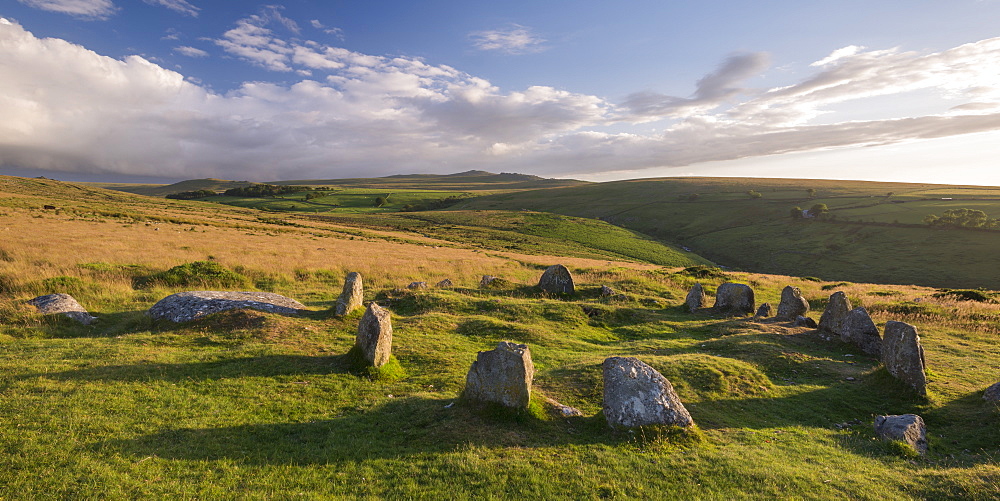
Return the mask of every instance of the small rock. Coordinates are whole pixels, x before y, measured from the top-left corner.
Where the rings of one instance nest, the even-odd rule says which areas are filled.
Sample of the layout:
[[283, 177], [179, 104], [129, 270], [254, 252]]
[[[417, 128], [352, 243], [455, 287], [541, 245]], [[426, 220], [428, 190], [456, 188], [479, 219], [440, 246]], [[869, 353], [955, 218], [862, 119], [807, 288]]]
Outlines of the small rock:
[[904, 442], [912, 446], [916, 451], [922, 455], [926, 454], [928, 447], [926, 436], [926, 426], [921, 416], [913, 414], [905, 414], [903, 415], [885, 415], [876, 417], [874, 424], [876, 436], [883, 440], [895, 440]]
[[529, 402], [534, 373], [534, 368], [528, 346], [505, 341], [499, 343], [494, 350], [480, 352], [468, 371], [464, 396], [473, 400], [498, 403], [511, 408], [526, 408]]
[[794, 326], [798, 327], [817, 328], [817, 324], [815, 320], [809, 317], [803, 316], [797, 316], [794, 321]]
[[564, 405], [553, 399], [546, 397], [545, 401], [558, 415], [565, 418], [568, 417], [583, 417], [583, 412], [576, 408]]
[[449, 279], [445, 279], [440, 281], [435, 285], [435, 287], [440, 288], [449, 288], [454, 287], [454, 286], [453, 282]]
[[852, 377], [845, 377], [846, 382], [847, 381], [852, 381], [850, 382], [856, 381], [856, 378]]
[[392, 336], [391, 313], [373, 302], [369, 305], [359, 323], [356, 339], [356, 345], [361, 351], [366, 361], [375, 367], [379, 367], [388, 362], [391, 355]]
[[809, 302], [803, 297], [800, 289], [792, 286], [786, 286], [782, 291], [780, 303], [778, 305], [776, 317], [780, 319], [791, 320], [804, 315], [809, 311]]
[[615, 290], [611, 288], [606, 285], [602, 285], [600, 289], [600, 295], [603, 297], [607, 297], [612, 295], [615, 294]]
[[556, 264], [547, 268], [541, 277], [538, 283], [538, 287], [544, 291], [549, 293], [572, 294], [576, 291], [572, 275], [566, 267], [560, 264]]
[[492, 289], [501, 288], [507, 285], [509, 283], [505, 280], [494, 276], [484, 275], [480, 282], [480, 288], [488, 288]]
[[36, 297], [26, 302], [36, 307], [41, 314], [61, 314], [75, 321], [84, 325], [89, 325], [98, 319], [92, 316], [80, 305], [78, 301], [69, 294], [57, 293]]
[[408, 289], [415, 290], [421, 290], [428, 289], [429, 286], [428, 286], [427, 282], [419, 281], [421, 282], [412, 282], [408, 285], [407, 286]]
[[608, 357], [603, 364], [604, 389], [603, 412], [610, 426], [628, 428], [647, 425], [675, 425], [684, 427], [693, 426], [693, 420], [674, 390], [670, 382], [657, 371], [647, 364], [633, 357]]
[[702, 285], [700, 283], [696, 283], [689, 291], [686, 297], [685, 304], [690, 312], [693, 313], [697, 310], [704, 307], [707, 303], [708, 300]]
[[772, 312], [772, 306], [767, 302], [761, 304], [756, 313], [754, 317], [761, 318], [767, 318], [771, 316]]
[[363, 302], [363, 287], [361, 274], [357, 272], [350, 272], [346, 277], [342, 292], [336, 301], [334, 308], [334, 314], [337, 316], [344, 316], [361, 307]]

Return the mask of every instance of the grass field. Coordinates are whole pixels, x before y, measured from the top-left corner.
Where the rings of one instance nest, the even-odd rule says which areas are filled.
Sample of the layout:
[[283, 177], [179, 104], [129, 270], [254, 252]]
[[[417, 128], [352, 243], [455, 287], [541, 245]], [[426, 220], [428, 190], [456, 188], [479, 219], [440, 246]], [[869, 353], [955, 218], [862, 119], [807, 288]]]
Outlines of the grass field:
[[[509, 193], [473, 199], [457, 205], [453, 209], [534, 210], [599, 219], [692, 249], [695, 253], [723, 265], [740, 269], [837, 280], [915, 284], [944, 287], [973, 287], [1000, 288], [1000, 273], [995, 250], [1000, 248], [1000, 232], [932, 228], [919, 224], [928, 213], [940, 215], [947, 209], [964, 207], [982, 210], [992, 217], [1000, 217], [1000, 188], [846, 181], [701, 178], [670, 178], [602, 183], [550, 190]], [[807, 209], [820, 202], [830, 208], [827, 218], [795, 220], [790, 217], [792, 207]], [[762, 195], [757, 199], [747, 195], [752, 190]]]
[[[219, 205], [145, 198], [51, 181], [0, 177], [0, 483], [2, 498], [455, 498], [654, 498], [995, 499], [1000, 493], [1000, 408], [979, 398], [984, 388], [1000, 379], [1000, 304], [956, 300], [925, 287], [815, 281], [732, 271], [723, 277], [697, 279], [680, 268], [701, 261], [603, 222], [531, 212], [464, 211], [326, 216], [279, 216]], [[711, 292], [724, 280], [751, 284], [759, 301], [777, 304], [782, 286], [801, 286], [817, 317], [835, 289], [869, 310], [878, 325], [897, 319], [916, 325], [924, 342], [930, 378], [928, 398], [918, 397], [890, 377], [877, 361], [839, 341], [825, 341], [806, 328], [686, 313], [679, 305], [696, 279]], [[145, 280], [177, 264], [209, 260], [242, 275], [250, 289], [279, 292], [304, 302], [311, 312], [299, 317], [236, 311], [181, 325], [153, 322], [143, 312], [163, 296], [186, 289]], [[601, 361], [610, 354], [636, 356], [660, 370], [674, 385], [699, 427], [688, 434], [652, 429], [612, 433], [601, 416]], [[500, 339], [528, 343], [537, 369], [534, 403], [530, 412], [503, 412], [458, 401], [466, 373], [478, 350], [492, 349]], [[348, 360], [360, 313], [337, 319], [328, 312], [349, 270], [363, 273], [367, 301], [376, 300], [393, 312], [394, 355], [404, 373], [396, 379], [371, 380]], [[921, 459], [872, 438], [874, 414], [919, 412], [929, 425], [931, 452]], [[23, 302], [35, 295], [70, 292], [100, 320], [89, 328], [38, 314]], [[574, 271], [579, 293], [552, 297], [532, 287], [545, 267], [559, 261]], [[582, 409], [585, 417], [565, 419], [550, 413], [543, 396]], [[418, 291], [399, 289], [412, 281], [454, 280], [455, 288]], [[476, 285], [485, 273], [506, 278], [510, 286], [485, 291]], [[624, 297], [602, 298], [600, 285], [615, 287]]]

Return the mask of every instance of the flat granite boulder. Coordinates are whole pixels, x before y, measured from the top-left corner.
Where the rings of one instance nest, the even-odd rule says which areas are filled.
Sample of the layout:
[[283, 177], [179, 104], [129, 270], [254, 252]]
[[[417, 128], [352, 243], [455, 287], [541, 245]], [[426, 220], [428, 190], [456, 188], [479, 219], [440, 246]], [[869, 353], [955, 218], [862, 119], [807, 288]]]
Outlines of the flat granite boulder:
[[277, 294], [264, 292], [206, 291], [190, 291], [178, 293], [165, 297], [148, 310], [148, 314], [155, 320], [166, 319], [176, 323], [192, 321], [214, 313], [236, 309], [249, 309], [285, 315], [296, 315], [307, 309], [304, 305], [292, 299]]
[[906, 414], [902, 415], [890, 415], [876, 416], [874, 424], [876, 436], [883, 440], [901, 441], [907, 443], [922, 455], [926, 454], [928, 447], [925, 423], [921, 416], [913, 414]]
[[556, 264], [547, 268], [540, 278], [538, 285], [543, 291], [550, 293], [558, 293], [573, 294], [575, 291], [574, 281], [571, 273], [566, 267], [560, 264]]
[[89, 325], [97, 319], [89, 314], [70, 294], [58, 293], [36, 297], [26, 302], [36, 307], [41, 314], [63, 314], [67, 317], [84, 325]]
[[533, 382], [534, 368], [529, 349], [527, 345], [503, 341], [494, 350], [478, 352], [477, 360], [473, 362], [468, 372], [464, 394], [466, 398], [483, 402], [493, 402], [512, 408], [524, 409], [528, 406]]
[[651, 366], [633, 357], [608, 357], [603, 364], [604, 393], [603, 398], [603, 413], [610, 427], [623, 427], [627, 428], [650, 425], [673, 425], [685, 427], [694, 425], [693, 419], [684, 406], [669, 381]]

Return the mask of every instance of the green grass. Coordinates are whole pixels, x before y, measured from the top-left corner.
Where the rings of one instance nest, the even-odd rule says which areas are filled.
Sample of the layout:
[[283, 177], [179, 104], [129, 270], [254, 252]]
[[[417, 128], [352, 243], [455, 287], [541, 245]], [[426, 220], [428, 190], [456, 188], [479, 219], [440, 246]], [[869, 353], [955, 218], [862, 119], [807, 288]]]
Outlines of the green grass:
[[369, 228], [409, 232], [442, 240], [471, 243], [482, 248], [534, 254], [544, 253], [557, 255], [635, 260], [666, 266], [689, 266], [710, 263], [699, 256], [665, 244], [644, 235], [597, 220], [537, 212], [475, 211], [432, 211], [428, 212], [329, 216], [322, 219], [339, 223]]
[[[691, 249], [703, 257], [735, 269], [858, 282], [916, 284], [943, 287], [975, 287], [1000, 288], [1000, 267], [996, 266], [994, 249], [1000, 248], [1000, 231], [979, 231], [932, 228], [919, 224], [925, 215], [959, 207], [981, 209], [992, 217], [1000, 217], [1000, 189], [918, 184], [806, 180], [699, 178], [671, 178], [601, 183], [550, 190], [510, 193], [478, 198], [456, 205], [453, 209], [534, 210], [599, 219]], [[796, 206], [806, 209], [817, 203], [829, 205], [829, 216], [816, 220], [792, 220], [788, 212]], [[745, 194], [751, 188], [763, 196], [753, 200]], [[809, 197], [807, 188], [817, 189], [816, 197]]]
[[[393, 313], [393, 359], [378, 372], [359, 365], [352, 352], [360, 311], [339, 319], [329, 312], [343, 282], [341, 267], [360, 264], [351, 249], [441, 252], [416, 239], [445, 239], [457, 248], [516, 244], [534, 252], [551, 252], [542, 262], [579, 254], [644, 258], [670, 252], [670, 248], [599, 221], [531, 212], [465, 211], [335, 216], [370, 237], [336, 240], [343, 254], [329, 252], [321, 263], [307, 266], [304, 256], [335, 245], [323, 232], [342, 231], [320, 219], [288, 218], [289, 226], [259, 221], [257, 212], [190, 202], [174, 203], [59, 185], [50, 181], [0, 179], [0, 226], [14, 228], [0, 246], [11, 250], [0, 265], [0, 498], [328, 498], [580, 499], [619, 498], [995, 499], [1000, 493], [1000, 406], [982, 401], [981, 394], [1000, 375], [1000, 315], [994, 302], [960, 301], [929, 288], [821, 282], [698, 267], [679, 272], [659, 266], [638, 269], [592, 261], [589, 269], [574, 268], [578, 293], [565, 296], [546, 295], [531, 285], [545, 267], [519, 255], [504, 259], [505, 284], [486, 290], [466, 279], [450, 289], [399, 290], [411, 271], [389, 267], [384, 276], [366, 277], [365, 301], [376, 300]], [[901, 319], [917, 325], [926, 353], [930, 381], [926, 398], [915, 395], [874, 360], [848, 344], [825, 340], [809, 329], [687, 313], [680, 303], [696, 279], [711, 293], [725, 280], [751, 284], [759, 301], [775, 304], [785, 284], [801, 287], [818, 315], [830, 292], [843, 288], [855, 303], [866, 305], [877, 323]], [[62, 226], [46, 238], [122, 229], [138, 245], [152, 247], [150, 234], [214, 253], [236, 246], [225, 268], [304, 302], [312, 311], [296, 318], [245, 310], [225, 312], [182, 325], [151, 321], [144, 313], [156, 300], [190, 286], [164, 280], [144, 289], [135, 281], [174, 267], [150, 252], [134, 263], [117, 258], [123, 250], [94, 244], [61, 256], [51, 251], [30, 255], [23, 249], [38, 235], [22, 229], [53, 221]], [[609, 356], [638, 356], [669, 378], [699, 427], [692, 431], [656, 427], [615, 432], [602, 417], [602, 361]], [[492, 349], [501, 339], [528, 344], [537, 370], [531, 407], [526, 411], [508, 411], [460, 401], [466, 374], [478, 351]], [[922, 458], [873, 437], [874, 415], [920, 413], [929, 427], [930, 454]], [[100, 320], [89, 327], [35, 313], [23, 300], [68, 289]], [[274, 233], [264, 239], [248, 234], [238, 243], [172, 223], [156, 231], [140, 222], [153, 214], [195, 220], [217, 234]], [[584, 417], [562, 418], [545, 405], [545, 396], [582, 410]], [[60, 207], [61, 215], [32, 218], [43, 200]], [[463, 265], [457, 260], [420, 273], [453, 273]], [[601, 284], [621, 292], [623, 296], [601, 297]], [[180, 266], [196, 278], [209, 273]]]

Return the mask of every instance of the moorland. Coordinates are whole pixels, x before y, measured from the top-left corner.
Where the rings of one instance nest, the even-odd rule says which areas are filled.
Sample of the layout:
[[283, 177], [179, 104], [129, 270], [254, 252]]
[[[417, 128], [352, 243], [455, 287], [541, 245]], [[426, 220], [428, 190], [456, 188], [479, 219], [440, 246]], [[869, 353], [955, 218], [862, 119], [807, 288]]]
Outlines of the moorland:
[[[161, 188], [151, 197], [84, 184], [0, 176], [0, 483], [4, 497], [45, 498], [147, 497], [240, 498], [826, 498], [899, 499], [955, 497], [992, 500], [1000, 494], [1000, 408], [981, 399], [984, 388], [1000, 380], [1000, 311], [994, 230], [930, 226], [923, 218], [953, 208], [979, 208], [996, 218], [1000, 189], [801, 180], [670, 179], [608, 183], [553, 182], [473, 173], [462, 176], [406, 176], [376, 180], [310, 180], [285, 183], [323, 189], [259, 199], [215, 194], [191, 201], [161, 198], [170, 193], [240, 187], [215, 180]], [[921, 396], [890, 376], [878, 360], [804, 326], [690, 313], [680, 303], [696, 281], [712, 293], [724, 281], [749, 284], [760, 302], [776, 303], [785, 285], [799, 286], [817, 319], [832, 292], [843, 291], [881, 326], [893, 319], [916, 325], [927, 355], [928, 395]], [[601, 362], [612, 355], [636, 356], [670, 379], [698, 426], [692, 430], [610, 430], [602, 416]], [[524, 412], [477, 406], [459, 399], [471, 361], [504, 339], [529, 345], [537, 371], [531, 406]], [[366, 299], [391, 310], [396, 373], [383, 377], [357, 370], [348, 358], [361, 312], [340, 318], [329, 312], [349, 271], [364, 276]], [[300, 317], [236, 310], [181, 324], [152, 320], [144, 311], [174, 291], [223, 289], [275, 292], [299, 300], [310, 309]], [[922, 457], [872, 435], [874, 415], [921, 414], [929, 427], [930, 453]], [[90, 326], [36, 313], [26, 300], [55, 292], [71, 293], [99, 320]], [[577, 280], [575, 295], [546, 294], [534, 286], [543, 270], [554, 262], [566, 265]], [[196, 262], [209, 262], [226, 273], [164, 279], [165, 271]], [[553, 411], [546, 397], [577, 408], [585, 415], [566, 419]], [[406, 284], [447, 278], [454, 287], [410, 290]], [[792, 217], [791, 208], [828, 207], [819, 217]], [[478, 287], [483, 274], [507, 279], [499, 289]], [[602, 297], [602, 284], [622, 293]]]

